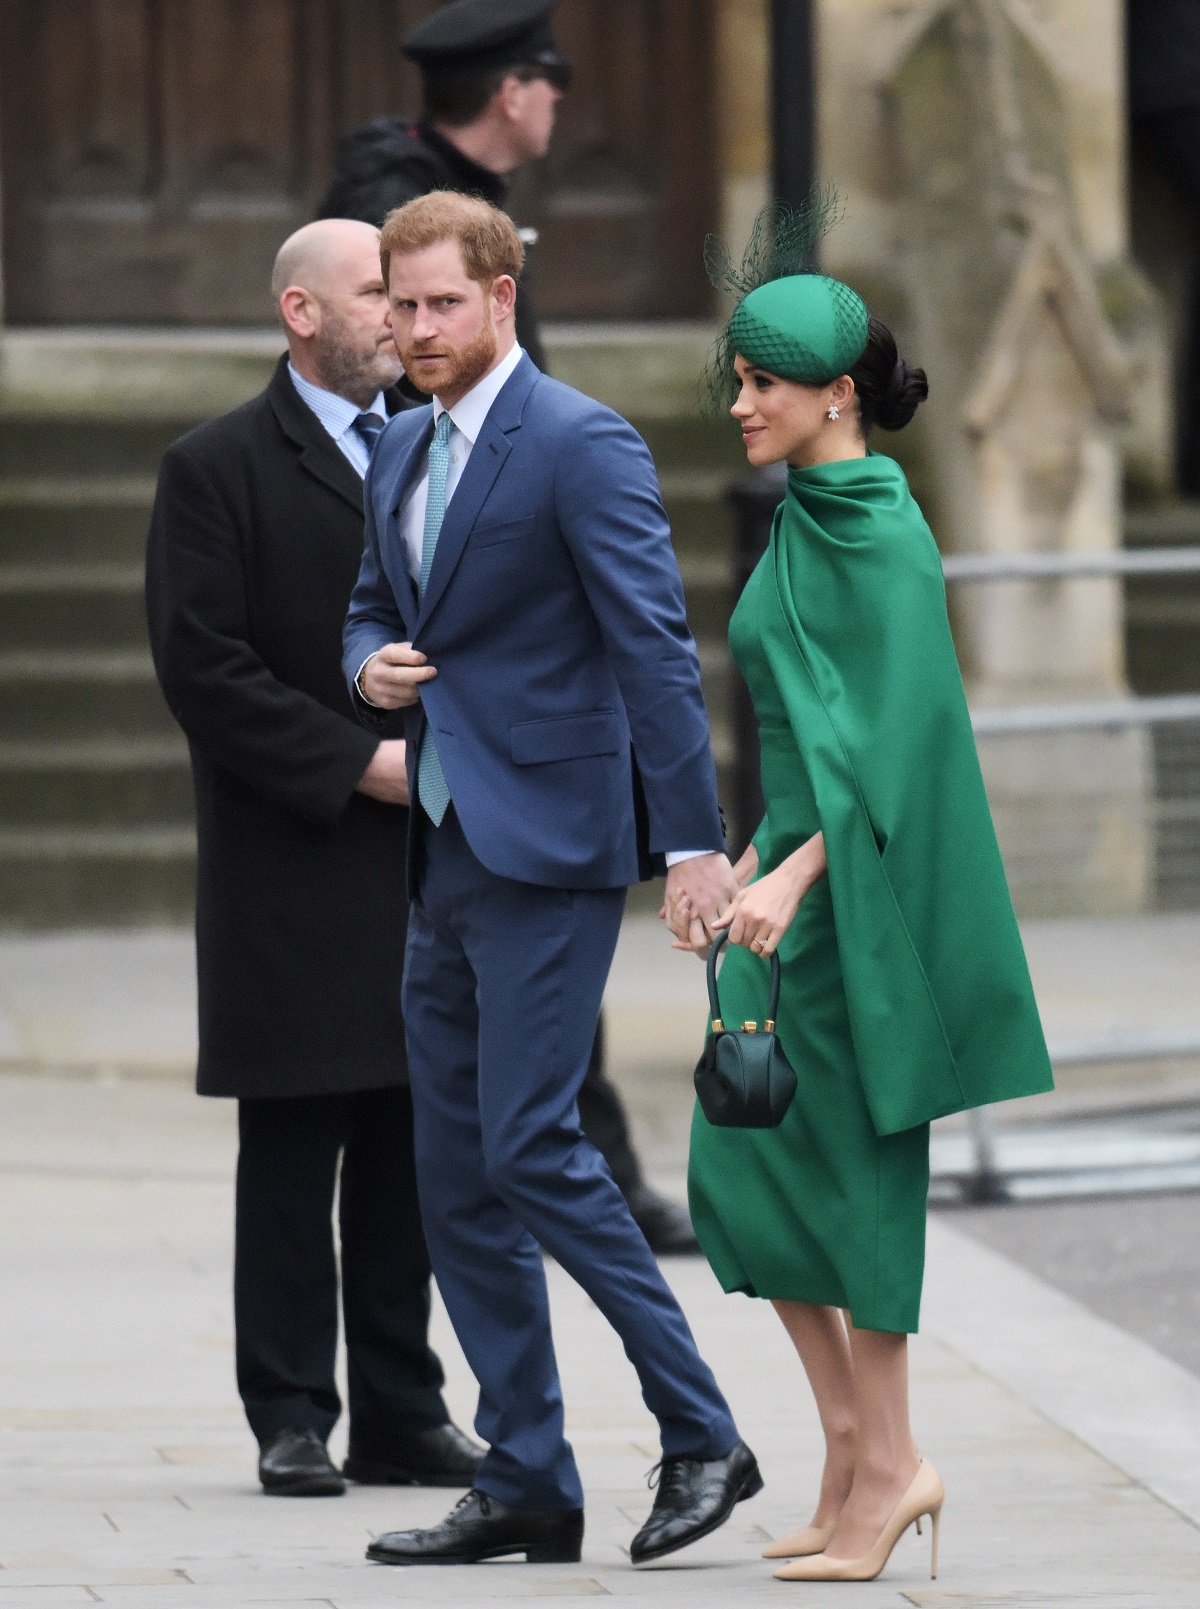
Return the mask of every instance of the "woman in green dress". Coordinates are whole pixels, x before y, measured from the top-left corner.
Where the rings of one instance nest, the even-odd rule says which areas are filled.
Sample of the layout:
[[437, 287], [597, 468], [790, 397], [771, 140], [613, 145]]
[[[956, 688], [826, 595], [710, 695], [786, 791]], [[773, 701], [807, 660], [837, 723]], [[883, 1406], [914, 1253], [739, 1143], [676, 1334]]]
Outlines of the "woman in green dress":
[[[907, 1335], [917, 1328], [923, 1270], [930, 1119], [946, 1113], [1051, 1087], [1049, 1063], [987, 804], [948, 624], [939, 553], [897, 463], [868, 449], [871, 427], [901, 428], [927, 393], [925, 375], [899, 359], [893, 338], [849, 286], [809, 271], [769, 279], [743, 297], [726, 336], [733, 407], [751, 464], [788, 463], [787, 493], [774, 522], [768, 551], [748, 582], [729, 626], [733, 653], [750, 689], [760, 730], [765, 817], [735, 870], [742, 888], [715, 926], [729, 929], [719, 984], [723, 1017], [736, 1022], [765, 1018], [770, 956], [777, 950], [783, 975], [777, 1032], [799, 1080], [797, 1094], [777, 1129], [714, 1128], [696, 1108], [688, 1185], [696, 1233], [724, 1289], [771, 1300], [795, 1346], [814, 1392], [827, 1452], [811, 1523], [767, 1549], [783, 1579], [868, 1579], [878, 1574], [906, 1526], [932, 1516], [934, 1569], [943, 1484], [913, 1443], [908, 1410]], [[691, 910], [667, 911], [679, 947], [703, 949]]]

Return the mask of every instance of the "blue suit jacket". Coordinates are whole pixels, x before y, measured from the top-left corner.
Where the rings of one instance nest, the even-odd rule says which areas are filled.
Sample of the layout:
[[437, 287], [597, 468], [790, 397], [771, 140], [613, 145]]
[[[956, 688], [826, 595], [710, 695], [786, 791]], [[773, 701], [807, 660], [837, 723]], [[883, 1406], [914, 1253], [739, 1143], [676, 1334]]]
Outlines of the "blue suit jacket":
[[418, 605], [398, 525], [398, 508], [424, 470], [432, 431], [432, 406], [395, 417], [376, 444], [366, 486], [365, 551], [344, 632], [344, 666], [349, 684], [369, 654], [390, 642], [411, 641], [438, 670], [409, 716], [410, 779], [426, 718], [432, 723], [446, 780], [466, 838], [481, 862], [498, 875], [542, 885], [583, 889], [627, 885], [649, 870], [639, 851], [635, 771], [644, 800], [645, 851], [724, 848], [696, 650], [686, 623], [681, 583], [650, 453], [634, 429], [613, 411], [543, 374], [524, 357], [494, 402], [446, 511], [425, 596]]

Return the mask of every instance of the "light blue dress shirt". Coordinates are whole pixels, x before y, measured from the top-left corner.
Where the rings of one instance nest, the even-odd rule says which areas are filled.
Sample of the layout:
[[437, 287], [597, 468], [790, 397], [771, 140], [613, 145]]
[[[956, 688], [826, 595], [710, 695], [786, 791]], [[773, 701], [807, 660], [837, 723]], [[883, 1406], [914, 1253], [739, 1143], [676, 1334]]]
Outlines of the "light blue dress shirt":
[[315, 415], [361, 478], [365, 477], [370, 455], [368, 445], [354, 428], [354, 422], [362, 412], [375, 413], [385, 423], [389, 420], [382, 389], [365, 409], [361, 409], [353, 403], [308, 381], [288, 362], [288, 372], [298, 394]]

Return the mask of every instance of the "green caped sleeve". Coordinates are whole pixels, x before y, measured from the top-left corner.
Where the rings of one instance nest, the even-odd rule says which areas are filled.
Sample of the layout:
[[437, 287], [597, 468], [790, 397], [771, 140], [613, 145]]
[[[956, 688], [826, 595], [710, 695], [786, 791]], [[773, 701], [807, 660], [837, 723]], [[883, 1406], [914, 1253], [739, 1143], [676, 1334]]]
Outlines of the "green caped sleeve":
[[768, 588], [763, 641], [812, 782], [825, 843], [838, 946], [857, 1061], [875, 1126], [880, 1133], [894, 1133], [949, 1112], [1048, 1089], [1052, 1082], [1049, 1061], [986, 797], [948, 622], [939, 554], [898, 466], [877, 454], [864, 459], [793, 473], [771, 537], [775, 588]]

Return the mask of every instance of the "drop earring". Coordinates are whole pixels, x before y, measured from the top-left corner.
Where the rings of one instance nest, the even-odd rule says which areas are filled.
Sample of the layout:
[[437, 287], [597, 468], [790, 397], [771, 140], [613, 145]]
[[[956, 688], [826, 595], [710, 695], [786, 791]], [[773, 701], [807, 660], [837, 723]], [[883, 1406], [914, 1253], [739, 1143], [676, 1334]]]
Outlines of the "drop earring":
[[831, 403], [827, 411], [826, 417], [831, 422], [836, 422], [840, 416], [840, 411], [836, 404]]

